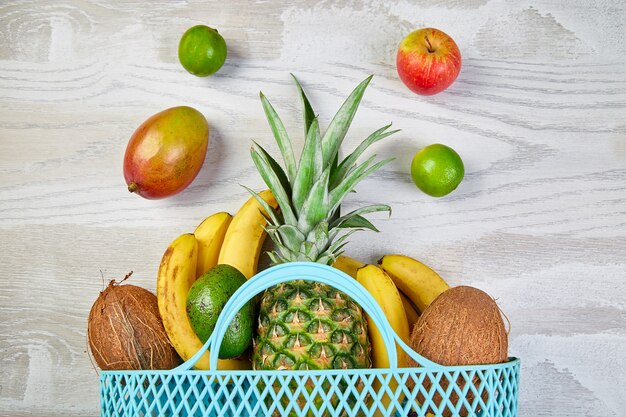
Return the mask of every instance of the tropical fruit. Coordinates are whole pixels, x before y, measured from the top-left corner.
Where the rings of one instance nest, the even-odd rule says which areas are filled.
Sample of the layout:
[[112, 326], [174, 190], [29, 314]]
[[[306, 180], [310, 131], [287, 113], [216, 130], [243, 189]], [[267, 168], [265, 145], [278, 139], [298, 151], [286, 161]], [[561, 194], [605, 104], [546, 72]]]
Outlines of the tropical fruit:
[[260, 305], [260, 317], [253, 366], [259, 370], [291, 369], [300, 370], [365, 368], [370, 366], [370, 356], [366, 322], [358, 305], [343, 293], [327, 285], [300, 281], [293, 281], [279, 286], [272, 291], [265, 292]]
[[[370, 145], [394, 133], [386, 126], [374, 132], [343, 160], [338, 159], [339, 149], [371, 77], [367, 77], [350, 95], [331, 122], [324, 134], [320, 133], [318, 120], [300, 84], [296, 81], [304, 109], [304, 147], [298, 164], [286, 129], [269, 101], [261, 93], [261, 101], [282, 156], [284, 168], [259, 145], [255, 143], [251, 150], [252, 158], [261, 176], [278, 203], [280, 211], [269, 206], [261, 196], [251, 191], [267, 214], [268, 222], [266, 229], [276, 248], [268, 254], [274, 264], [296, 261], [305, 261], [332, 264], [340, 254], [351, 232], [362, 229], [377, 230], [363, 215], [371, 212], [390, 211], [389, 206], [381, 204], [370, 205], [339, 216], [339, 206], [360, 180], [386, 164], [389, 160], [377, 161], [374, 155], [359, 165], [356, 161]], [[365, 317], [359, 305], [343, 293], [321, 283], [297, 280], [270, 288], [264, 293], [259, 314], [259, 324], [253, 350], [253, 366], [257, 369], [301, 370], [339, 368], [366, 368], [371, 365], [370, 348]], [[336, 404], [338, 400], [333, 396], [328, 404]], [[352, 394], [346, 400], [352, 402], [356, 400]]]
[[[357, 271], [357, 279], [371, 294], [380, 306], [392, 328], [405, 343], [409, 343], [409, 328], [406, 313], [398, 290], [393, 282], [383, 270], [374, 265], [367, 265]], [[388, 357], [387, 349], [383, 342], [382, 336], [370, 316], [365, 316], [367, 317], [370, 339], [372, 346], [372, 357], [373, 367], [378, 368], [390, 368]], [[407, 361], [406, 355], [398, 346], [398, 361], [397, 366], [401, 368], [406, 367]]]
[[[351, 232], [360, 229], [377, 229], [361, 215], [377, 211], [389, 211], [389, 206], [380, 204], [364, 207], [340, 217], [337, 212], [342, 201], [361, 179], [386, 164], [388, 160], [375, 162], [375, 155], [358, 166], [356, 161], [369, 145], [392, 134], [387, 126], [375, 132], [342, 161], [336, 165], [339, 149], [371, 77], [367, 77], [352, 93], [340, 109], [322, 137], [318, 121], [300, 84], [296, 82], [303, 103], [306, 139], [300, 160], [297, 166], [291, 142], [279, 117], [267, 99], [261, 94], [263, 107], [283, 157], [285, 170], [257, 143], [251, 149], [252, 158], [260, 174], [278, 203], [280, 212], [269, 206], [261, 196], [254, 194], [267, 213], [269, 223], [266, 229], [276, 248], [269, 254], [274, 264], [296, 261], [306, 261], [330, 264], [335, 261]], [[258, 369], [303, 369], [362, 368], [370, 366], [369, 349], [365, 319], [359, 305], [339, 292], [320, 283], [299, 281], [279, 285], [268, 290], [264, 295], [259, 314], [259, 326], [254, 348], [253, 365]], [[341, 237], [340, 233], [352, 229]]]
[[[239, 287], [246, 282], [246, 277], [235, 268], [229, 265], [217, 265], [208, 271], [194, 282], [187, 295], [187, 312], [191, 326], [202, 343], [206, 342], [213, 332], [219, 316], [225, 305]], [[254, 320], [254, 310], [252, 305], [249, 301], [235, 316], [224, 336], [219, 353], [220, 359], [230, 359], [238, 357], [244, 353], [251, 343], [252, 339]]]
[[138, 194], [147, 199], [159, 199], [173, 195], [185, 189], [195, 178], [203, 165], [208, 145], [209, 126], [205, 118], [199, 111], [187, 106], [181, 106], [167, 109], [152, 116], [139, 126], [130, 139], [128, 143], [124, 159], [124, 175], [129, 191]]
[[458, 286], [450, 289], [439, 296], [422, 314], [411, 334], [411, 346], [419, 353], [433, 361], [446, 366], [492, 364], [507, 361], [508, 336], [500, 310], [493, 298], [479, 289], [467, 286]]
[[339, 255], [332, 265], [335, 268], [340, 270], [350, 276], [356, 279], [356, 275], [359, 268], [362, 268], [365, 264], [357, 260], [350, 257], [343, 255]]
[[[409, 327], [406, 313], [398, 290], [389, 276], [381, 269], [374, 265], [367, 265], [357, 270], [357, 281], [365, 287], [381, 307], [389, 324], [395, 332], [405, 343], [409, 343]], [[382, 335], [372, 319], [367, 314], [369, 336], [372, 347], [372, 362], [374, 368], [390, 368], [387, 347], [384, 343]], [[397, 366], [402, 369], [407, 366], [408, 358], [405, 352], [397, 345]], [[398, 388], [398, 382], [391, 378], [387, 384], [392, 393]], [[388, 407], [391, 400], [386, 392], [381, 398], [381, 402], [384, 408]], [[380, 381], [375, 381], [374, 390], [379, 391], [381, 387]], [[378, 409], [377, 417], [381, 415]]]
[[[157, 295], [159, 312], [169, 339], [176, 350], [183, 360], [189, 360], [203, 345], [191, 326], [186, 312], [186, 301], [189, 290], [196, 280], [198, 244], [194, 234], [187, 233], [180, 236], [173, 241], [164, 253], [158, 272], [157, 283]], [[218, 360], [218, 369], [250, 369], [250, 362], [244, 359]], [[218, 234], [222, 228], [223, 222], [229, 221], [229, 216], [217, 213], [215, 221], [211, 221], [213, 230]], [[195, 369], [209, 370], [209, 356], [208, 352], [195, 363]], [[218, 249], [220, 245], [215, 245]]]
[[400, 296], [406, 313], [409, 326], [409, 334], [414, 326], [417, 321], [418, 321], [420, 313], [415, 306], [411, 301], [404, 293], [400, 292]]
[[[417, 352], [428, 359], [445, 366], [492, 364], [506, 362], [508, 355], [508, 336], [500, 310], [493, 298], [481, 290], [467, 286], [460, 286], [449, 289], [436, 298], [423, 313], [412, 331], [410, 345]], [[450, 383], [456, 385], [450, 396], [451, 403], [456, 404], [459, 400], [458, 394], [470, 381], [460, 376], [455, 380], [447, 377], [437, 382], [445, 392]], [[469, 404], [473, 403], [476, 395], [470, 390], [465, 397]], [[432, 382], [428, 376], [422, 384], [426, 390], [430, 390]], [[442, 399], [438, 392], [433, 396], [433, 402], [438, 406]], [[443, 413], [444, 416], [456, 415], [456, 411], [446, 408]], [[475, 377], [471, 382], [478, 391], [480, 385], [479, 378]], [[463, 406], [460, 411], [460, 416], [466, 416], [471, 413]], [[425, 398], [420, 394], [417, 401], [423, 402]], [[482, 396], [485, 402], [487, 395], [486, 388]], [[414, 385], [413, 379], [407, 381], [409, 386]], [[410, 361], [409, 366], [418, 366], [414, 362]]]
[[[248, 279], [255, 275], [257, 271], [258, 263], [264, 241], [266, 237], [267, 214], [263, 211], [263, 206], [257, 202], [257, 197], [250, 197], [238, 211], [234, 217], [225, 234], [217, 262], [220, 264], [227, 264], [236, 268]], [[277, 202], [270, 191], [266, 190], [259, 193], [258, 196], [263, 200], [264, 204], [272, 208], [277, 208]]]
[[424, 264], [410, 257], [402, 255], [384, 255], [378, 262], [382, 269], [389, 275], [396, 285], [411, 301], [422, 313], [432, 301], [449, 288], [448, 284], [433, 270]]
[[92, 307], [89, 315], [87, 336], [90, 349], [94, 359], [102, 370], [149, 370], [172, 369], [180, 363], [180, 359], [168, 338], [159, 314], [156, 296], [148, 290], [132, 285], [123, 285], [119, 282], [112, 280], [104, 291], [102, 291]]
[[199, 277], [217, 264], [220, 251], [226, 233], [232, 220], [232, 216], [228, 213], [224, 212], [220, 212], [208, 217], [198, 225], [194, 232], [197, 243], [197, 256], [196, 277]]

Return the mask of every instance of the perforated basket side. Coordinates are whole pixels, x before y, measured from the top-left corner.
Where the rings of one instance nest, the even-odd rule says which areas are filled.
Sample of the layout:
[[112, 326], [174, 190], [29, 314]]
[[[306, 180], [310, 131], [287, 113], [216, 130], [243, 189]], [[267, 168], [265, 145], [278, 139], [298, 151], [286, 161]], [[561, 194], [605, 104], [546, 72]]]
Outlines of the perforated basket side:
[[[163, 372], [130, 372], [124, 373], [102, 372], [102, 416], [147, 416], [372, 416], [376, 414], [386, 416], [407, 416], [411, 413], [416, 416], [425, 417], [429, 412], [438, 417], [454, 415], [508, 417], [517, 417], [517, 394], [519, 375], [519, 361], [515, 360], [497, 367], [457, 367], [435, 371], [419, 368], [393, 370], [389, 369], [307, 371], [187, 371], [179, 373]], [[407, 382], [411, 379], [417, 383], [409, 389]], [[397, 389], [389, 389], [393, 382], [397, 383]], [[385, 394], [389, 401], [381, 401]]]
[[[513, 358], [507, 363], [492, 365], [447, 367], [436, 364], [418, 355], [395, 334], [377, 303], [359, 283], [336, 269], [318, 264], [295, 263], [276, 266], [258, 274], [241, 287], [228, 302], [219, 318], [213, 335], [196, 355], [178, 368], [168, 371], [130, 371], [122, 372], [106, 371], [101, 373], [101, 416], [131, 417], [140, 416], [373, 416], [426, 416], [429, 412], [438, 417], [463, 416], [517, 417], [519, 374], [519, 360]], [[245, 302], [264, 289], [291, 279], [318, 280], [339, 289], [358, 301], [382, 331], [392, 367], [388, 369], [365, 369], [310, 371], [191, 371], [193, 364], [211, 346], [211, 367], [215, 369], [219, 347], [224, 333], [233, 317]], [[396, 344], [414, 359], [422, 368], [396, 369]]]

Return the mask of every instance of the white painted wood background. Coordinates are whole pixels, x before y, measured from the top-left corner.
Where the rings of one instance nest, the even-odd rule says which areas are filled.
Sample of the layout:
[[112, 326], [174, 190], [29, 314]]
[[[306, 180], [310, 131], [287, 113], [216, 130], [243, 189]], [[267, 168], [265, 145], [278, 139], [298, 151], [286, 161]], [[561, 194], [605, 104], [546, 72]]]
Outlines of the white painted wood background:
[[[83, 416], [98, 415], [98, 380], [85, 351], [86, 316], [104, 281], [134, 271], [133, 282], [153, 290], [160, 257], [169, 242], [180, 233], [192, 230], [206, 216], [221, 209], [235, 212], [248, 195], [238, 184], [261, 187], [248, 153], [251, 138], [276, 151], [257, 96], [260, 89], [272, 100], [298, 143], [302, 144], [299, 102], [288, 72], [299, 75], [325, 127], [345, 96], [368, 74], [376, 74], [345, 144], [352, 147], [376, 128], [390, 122], [403, 131], [375, 147], [379, 155], [398, 159], [362, 184], [346, 206], [387, 201], [393, 208], [392, 218], [376, 217], [381, 233], [356, 235], [347, 253], [368, 262], [386, 253], [401, 252], [423, 260], [454, 285], [469, 283], [494, 295], [512, 322], [510, 353], [523, 359], [520, 416], [626, 416], [626, 7], [623, 1], [435, 0], [409, 1], [220, 1], [1, 1], [0, 9], [0, 415]], [[210, 147], [202, 172], [186, 192], [166, 200], [148, 201], [127, 193], [122, 174], [122, 159], [128, 137], [143, 120], [162, 109], [183, 104], [202, 110], [211, 124]], [[396, 45], [411, 30], [428, 25], [453, 35], [463, 54], [463, 69], [456, 83], [447, 91], [430, 98], [415, 96], [400, 83], [395, 70]], [[465, 160], [467, 176], [457, 191], [442, 200], [429, 198], [413, 186], [408, 175], [411, 156], [422, 146], [438, 142], [453, 146]], [[186, 28], [202, 23], [217, 27], [228, 43], [229, 59], [217, 75], [203, 80], [187, 74], [177, 62], [177, 42]]]

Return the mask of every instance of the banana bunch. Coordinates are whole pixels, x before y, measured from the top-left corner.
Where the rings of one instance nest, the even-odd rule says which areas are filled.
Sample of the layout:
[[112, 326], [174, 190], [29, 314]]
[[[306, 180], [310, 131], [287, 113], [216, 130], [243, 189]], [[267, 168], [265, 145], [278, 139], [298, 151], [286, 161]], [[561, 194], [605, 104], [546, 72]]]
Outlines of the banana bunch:
[[[415, 259], [401, 255], [386, 255], [378, 262], [380, 266], [366, 265], [359, 261], [346, 256], [339, 256], [333, 266], [358, 280], [371, 293], [383, 310], [387, 319], [394, 330], [403, 341], [408, 344], [411, 331], [421, 312], [439, 295], [449, 288], [448, 284], [433, 270]], [[370, 341], [372, 345], [372, 361], [375, 368], [384, 368], [389, 366], [386, 349], [382, 342], [382, 338], [376, 326], [368, 320]], [[406, 366], [406, 356], [399, 349], [398, 354], [398, 367]]]
[[[420, 314], [437, 296], [449, 288], [447, 283], [434, 271], [417, 260], [401, 255], [386, 255], [378, 262], [379, 266], [365, 264], [347, 256], [342, 255], [338, 257], [332, 266], [356, 279], [368, 290], [381, 307], [389, 323], [396, 333], [405, 343], [409, 344], [410, 333]], [[387, 351], [380, 332], [373, 322], [367, 316], [368, 326], [368, 334], [371, 345], [372, 367], [377, 368], [388, 368], [390, 364], [388, 358]], [[398, 348], [398, 367], [402, 368], [407, 366], [408, 358], [405, 352]], [[387, 409], [391, 400], [386, 392], [381, 399], [382, 407]], [[392, 392], [396, 390], [398, 383], [393, 378], [388, 384]], [[379, 391], [381, 382], [375, 381], [374, 386], [375, 391]], [[383, 417], [380, 409], [373, 414], [377, 417]]]
[[[266, 220], [261, 207], [253, 196], [240, 209], [234, 217], [224, 212], [217, 213], [208, 217], [198, 226], [194, 232], [181, 235], [170, 244], [164, 254], [159, 268], [157, 280], [157, 295], [159, 311], [166, 331], [172, 344], [183, 360], [187, 360], [199, 350], [203, 344], [192, 329], [186, 310], [186, 301], [189, 290], [196, 279], [217, 264], [228, 264], [237, 268], [248, 278], [255, 274], [265, 235]], [[248, 359], [231, 359], [218, 361], [218, 369], [228, 370], [251, 369], [251, 365]], [[208, 352], [195, 365], [196, 369], [209, 370], [209, 357]], [[276, 208], [277, 204], [269, 190], [259, 194], [270, 206]]]
[[439, 295], [449, 289], [449, 285], [432, 269], [420, 262], [407, 256], [401, 255], [384, 255], [378, 262], [381, 268], [386, 272], [396, 285], [417, 308], [420, 313], [424, 311]]
[[[398, 336], [408, 344], [409, 338], [409, 326], [407, 316], [398, 290], [396, 286], [389, 276], [381, 269], [374, 265], [367, 265], [357, 270], [356, 280], [363, 285], [379, 304], [391, 326]], [[367, 316], [369, 337], [372, 348], [372, 366], [375, 368], [389, 368], [390, 364], [388, 359], [387, 350], [379, 330], [369, 316]], [[406, 367], [407, 363], [407, 358], [405, 353], [398, 347], [398, 367]]]

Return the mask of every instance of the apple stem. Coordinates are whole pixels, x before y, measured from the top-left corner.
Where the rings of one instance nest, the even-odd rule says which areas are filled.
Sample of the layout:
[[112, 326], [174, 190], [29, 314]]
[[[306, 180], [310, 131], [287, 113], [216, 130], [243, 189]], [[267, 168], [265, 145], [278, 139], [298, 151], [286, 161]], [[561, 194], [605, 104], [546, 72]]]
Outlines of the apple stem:
[[433, 53], [434, 51], [434, 50], [427, 36], [425, 36], [425, 39], [428, 46], [427, 49], [429, 53]]
[[136, 183], [132, 182], [128, 186], [128, 191], [132, 193], [136, 192], [138, 189], [138, 185]]

